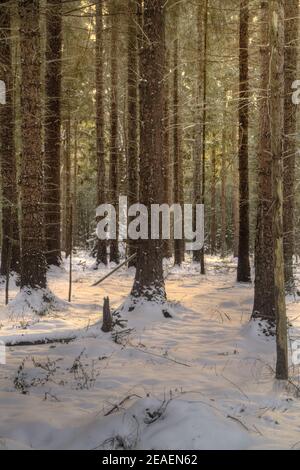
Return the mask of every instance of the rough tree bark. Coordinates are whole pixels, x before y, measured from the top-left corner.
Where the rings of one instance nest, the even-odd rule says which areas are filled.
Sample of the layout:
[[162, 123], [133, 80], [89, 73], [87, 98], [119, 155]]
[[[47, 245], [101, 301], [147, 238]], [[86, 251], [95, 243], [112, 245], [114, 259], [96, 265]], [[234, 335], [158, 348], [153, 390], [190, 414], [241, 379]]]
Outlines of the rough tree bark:
[[[204, 65], [204, 42], [205, 38], [204, 23], [204, 3], [199, 1], [197, 19], [197, 52], [198, 58], [197, 63], [198, 67], [197, 76], [197, 94], [196, 113], [195, 120], [196, 118], [195, 135], [194, 156], [193, 169], [194, 167], [193, 186], [193, 204], [202, 204], [202, 166], [203, 144], [203, 135], [204, 105], [203, 101], [204, 97], [204, 72], [205, 74]], [[200, 262], [201, 256], [201, 250], [195, 250], [193, 253], [193, 260], [196, 262]], [[193, 225], [195, 230], [196, 224], [196, 211], [194, 208], [193, 215]]]
[[268, 106], [269, 70], [270, 51], [268, 43], [269, 39], [268, 25], [269, 17], [269, 9], [267, 0], [261, 0], [261, 45], [260, 49], [261, 57], [261, 84], [260, 86], [262, 95], [259, 100], [260, 106], [259, 129], [260, 133], [259, 137], [258, 156], [258, 184], [257, 189], [258, 193], [257, 212], [255, 247], [255, 280], [253, 312], [252, 316], [274, 322], [275, 318], [274, 291], [274, 249], [272, 231], [272, 158], [270, 146], [270, 123]]
[[[143, 44], [140, 67], [141, 79], [141, 115], [142, 119], [141, 126], [141, 160], [140, 185], [140, 202], [146, 205], [150, 214], [150, 205], [154, 203], [163, 204], [163, 156], [161, 150], [163, 146], [163, 120], [164, 98], [164, 85], [163, 76], [165, 68], [164, 64], [165, 56], [164, 48], [165, 36], [165, 21], [163, 5], [164, 0], [144, 0], [144, 32], [147, 39]], [[149, 238], [145, 240], [140, 240], [138, 249], [135, 280], [132, 290], [132, 297], [137, 299], [152, 300], [164, 303], [166, 298], [162, 261], [162, 241]]]
[[[172, 201], [171, 168], [170, 136], [170, 121], [169, 98], [169, 55], [167, 49], [165, 49], [165, 68], [164, 85], [165, 89], [164, 108], [164, 143], [163, 147], [164, 159], [163, 169], [164, 183], [164, 202], [170, 206]], [[170, 239], [164, 240], [163, 247], [163, 256], [166, 258], [172, 258], [172, 236]]]
[[[118, 135], [118, 63], [117, 59], [118, 39], [119, 34], [118, 33], [119, 23], [115, 0], [114, 0], [111, 6], [111, 68], [111, 95], [110, 97], [111, 101], [110, 106], [111, 106], [110, 117], [110, 157], [109, 180], [110, 186], [109, 190], [110, 202], [115, 208], [118, 215], [119, 180], [118, 175], [119, 166]], [[113, 262], [118, 263], [120, 258], [118, 242], [118, 229], [117, 231], [115, 239], [110, 240], [110, 261]]]
[[[96, 85], [96, 142], [97, 164], [97, 201], [98, 205], [106, 203], [106, 196], [105, 185], [106, 181], [105, 154], [104, 127], [104, 104], [103, 95], [104, 91], [103, 68], [104, 57], [103, 44], [103, 0], [99, 0], [96, 5]], [[96, 265], [98, 266], [100, 263], [107, 264], [107, 245], [106, 240], [98, 240], [97, 242]]]
[[211, 179], [210, 190], [211, 202], [210, 225], [210, 241], [211, 253], [213, 256], [216, 252], [216, 182], [217, 178], [216, 171], [216, 136], [217, 135], [213, 134], [213, 141], [211, 153]]
[[[127, 194], [129, 206], [138, 203], [139, 160], [138, 155], [138, 74], [137, 36], [138, 32], [137, 27], [137, 14], [139, 10], [135, 0], [128, 0], [128, 9], [129, 13], [128, 24], [128, 60], [127, 83], [128, 102], [127, 105], [127, 143], [128, 147], [127, 170]], [[135, 253], [137, 249], [137, 242], [128, 238], [128, 255], [130, 256]], [[131, 266], [135, 265], [135, 258], [128, 264]], [[130, 224], [130, 217], [128, 221]]]
[[274, 265], [275, 302], [276, 322], [276, 343], [277, 347], [276, 378], [283, 380], [288, 380], [287, 324], [285, 298], [284, 271], [283, 240], [283, 158], [284, 104], [284, 0], [269, 0], [270, 9], [269, 15], [270, 49], [270, 114], [272, 170], [273, 202], [272, 200], [273, 212]]
[[45, 122], [45, 146], [44, 169], [44, 197], [45, 219], [46, 255], [47, 264], [59, 266], [61, 263], [61, 230], [60, 197], [61, 192], [60, 183], [60, 165], [61, 143], [61, 70], [62, 48], [62, 5], [61, 0], [48, 0], [46, 7], [46, 63], [45, 86], [46, 103]]
[[20, 272], [20, 252], [18, 222], [18, 198], [16, 168], [16, 161], [14, 139], [14, 121], [13, 98], [13, 82], [11, 48], [11, 13], [12, 3], [5, 0], [0, 2], [0, 78], [5, 84], [5, 103], [0, 105], [0, 140], [1, 148], [0, 152], [1, 156], [2, 194], [2, 230], [1, 263], [0, 274], [5, 276], [10, 271]]
[[226, 144], [226, 140], [227, 136], [226, 129], [226, 111], [224, 111], [223, 127], [222, 132], [222, 150], [221, 173], [221, 257], [225, 258], [226, 252], [226, 220], [226, 193], [227, 171], [227, 165]]
[[20, 177], [21, 199], [21, 288], [35, 289], [46, 288], [46, 260], [44, 254], [44, 249], [43, 184], [43, 176], [42, 167], [43, 163], [42, 152], [41, 105], [41, 87], [40, 83], [41, 69], [39, 16], [39, 0], [21, 0], [19, 4], [20, 28], [21, 72], [21, 110], [22, 120], [21, 124], [22, 144], [21, 173]]
[[[183, 164], [182, 159], [181, 136], [180, 110], [179, 95], [179, 41], [177, 37], [174, 42], [174, 48], [173, 65], [174, 69], [173, 74], [173, 114], [174, 118], [173, 125], [173, 134], [174, 166], [174, 187], [173, 191], [174, 195], [174, 204], [180, 204], [182, 209], [182, 221], [183, 219], [183, 205], [184, 201], [183, 186]], [[180, 266], [184, 260], [184, 252], [185, 244], [183, 236], [179, 239], [174, 239], [174, 264]]]
[[249, 0], [240, 0], [240, 28], [239, 51], [239, 177], [239, 194], [240, 198], [239, 207], [240, 205], [239, 215], [240, 219], [239, 224], [239, 243], [237, 277], [237, 282], [251, 282], [249, 254], [249, 186], [248, 163], [248, 135], [249, 111], [248, 57], [249, 29]]
[[294, 217], [295, 195], [295, 155], [297, 150], [296, 145], [297, 119], [297, 108], [292, 101], [292, 84], [297, 78], [298, 39], [299, 27], [299, 4], [298, 0], [289, 0], [284, 3], [285, 9], [285, 44], [284, 67], [285, 92], [284, 107], [284, 208], [283, 212], [284, 236], [285, 283], [286, 290], [290, 292], [294, 287], [293, 263], [294, 247]]

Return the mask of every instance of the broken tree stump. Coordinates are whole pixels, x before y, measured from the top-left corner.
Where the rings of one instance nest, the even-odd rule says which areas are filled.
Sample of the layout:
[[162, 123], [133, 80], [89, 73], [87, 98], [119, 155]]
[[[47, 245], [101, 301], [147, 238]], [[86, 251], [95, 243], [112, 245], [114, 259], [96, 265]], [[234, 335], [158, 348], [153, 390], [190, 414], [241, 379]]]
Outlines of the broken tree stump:
[[109, 298], [110, 297], [106, 297], [104, 298], [103, 311], [103, 323], [101, 328], [103, 332], [110, 332], [112, 329], [112, 316], [110, 311]]

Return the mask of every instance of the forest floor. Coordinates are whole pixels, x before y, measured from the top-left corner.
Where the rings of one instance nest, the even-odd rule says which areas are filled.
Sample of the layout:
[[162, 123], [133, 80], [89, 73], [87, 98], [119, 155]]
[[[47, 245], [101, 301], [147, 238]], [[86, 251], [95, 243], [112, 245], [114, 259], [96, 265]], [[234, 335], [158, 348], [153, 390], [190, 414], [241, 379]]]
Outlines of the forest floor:
[[[6, 365], [0, 365], [0, 449], [196, 449], [245, 449], [300, 448], [300, 396], [298, 387], [300, 379], [299, 367], [291, 366], [290, 372], [293, 384], [282, 386], [274, 381], [275, 339], [262, 334], [257, 323], [249, 322], [253, 299], [253, 286], [236, 284], [235, 279], [235, 260], [208, 257], [208, 275], [200, 276], [196, 265], [187, 262], [183, 268], [169, 268], [166, 284], [173, 315], [173, 319], [166, 319], [150, 306], [143, 311], [124, 314], [128, 322], [123, 333], [114, 336], [100, 331], [103, 296], [109, 296], [112, 308], [118, 307], [126, 298], [132, 285], [133, 271], [123, 268], [96, 288], [90, 285], [109, 269], [93, 270], [93, 261], [80, 251], [74, 259], [74, 267], [72, 303], [42, 318], [29, 317], [19, 312], [13, 314], [4, 304], [4, 287], [1, 288], [0, 325], [0, 340], [11, 343], [44, 339], [77, 338], [67, 343], [6, 347]], [[50, 288], [60, 299], [66, 299], [68, 292], [67, 264], [65, 269], [53, 269], [49, 275]], [[293, 324], [290, 335], [300, 337], [300, 303], [291, 298], [288, 305], [288, 315]], [[18, 290], [12, 282], [11, 299]]]

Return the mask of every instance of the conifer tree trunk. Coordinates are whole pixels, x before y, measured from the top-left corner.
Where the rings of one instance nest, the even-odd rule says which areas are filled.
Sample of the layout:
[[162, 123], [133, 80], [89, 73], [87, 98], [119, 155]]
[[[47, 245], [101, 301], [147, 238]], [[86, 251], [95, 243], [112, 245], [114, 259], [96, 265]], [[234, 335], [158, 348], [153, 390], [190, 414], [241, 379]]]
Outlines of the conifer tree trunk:
[[258, 184], [257, 188], [258, 194], [255, 248], [255, 283], [253, 312], [252, 316], [275, 322], [274, 288], [274, 249], [272, 231], [272, 158], [270, 146], [270, 126], [268, 96], [269, 92], [269, 65], [270, 55], [268, 43], [269, 39], [268, 27], [269, 15], [269, 8], [267, 0], [261, 0], [261, 44], [260, 48], [261, 58], [261, 96], [259, 101], [260, 105], [259, 129], [260, 133], [259, 137], [258, 158]]
[[[207, 61], [208, 39], [208, 14], [209, 0], [205, 0], [204, 25], [204, 39], [203, 78], [203, 112], [202, 135], [203, 142], [202, 145], [202, 172], [201, 203], [205, 206], [206, 180], [206, 128], [207, 106]], [[205, 267], [205, 249], [204, 245], [200, 251], [200, 271], [202, 275], [205, 275], [206, 270]]]
[[[197, 83], [197, 89], [196, 120], [195, 134], [194, 157], [193, 168], [194, 166], [193, 187], [193, 201], [195, 205], [202, 203], [202, 166], [203, 144], [203, 131], [204, 105], [203, 101], [204, 95], [203, 91], [204, 79], [204, 44], [205, 40], [204, 21], [204, 6], [203, 2], [199, 2], [197, 20], [197, 38], [198, 42], [197, 49], [198, 60], [197, 61], [198, 66]], [[193, 253], [193, 260], [196, 262], [200, 262], [201, 256], [201, 250], [195, 250]], [[194, 207], [193, 216], [193, 225], [195, 230], [196, 224], [196, 211]]]
[[291, 291], [294, 286], [293, 266], [294, 244], [294, 217], [295, 195], [295, 174], [296, 170], [295, 159], [296, 150], [297, 114], [297, 108], [292, 101], [292, 84], [297, 78], [298, 39], [299, 27], [299, 4], [298, 0], [290, 0], [285, 2], [285, 44], [284, 67], [285, 92], [284, 109], [284, 212], [283, 210], [284, 235], [285, 282], [286, 290]]
[[[239, 180], [238, 163], [236, 158], [234, 158], [231, 168], [232, 172], [232, 209], [233, 231], [233, 254], [236, 259], [238, 257], [239, 235]], [[232, 130], [232, 151], [234, 155], [236, 155], [236, 151], [237, 131], [235, 125]]]
[[[104, 55], [103, 46], [103, 0], [99, 0], [96, 5], [96, 142], [97, 164], [97, 201], [98, 205], [106, 203], [106, 193], [105, 188], [106, 180], [105, 157], [104, 125], [104, 104], [103, 95], [104, 91], [103, 70]], [[107, 264], [107, 254], [106, 249], [107, 245], [106, 240], [98, 240], [97, 244], [96, 265], [98, 266], [100, 263]]]
[[249, 23], [249, 0], [240, 0], [240, 26], [239, 59], [239, 178], [239, 195], [240, 199], [239, 206], [240, 206], [239, 215], [240, 219], [239, 224], [239, 243], [237, 277], [238, 282], [251, 282], [249, 254], [249, 186], [248, 163], [248, 131], [249, 115], [248, 62]]
[[[174, 204], [180, 204], [182, 208], [182, 221], [183, 219], [183, 205], [184, 201], [183, 188], [183, 164], [182, 159], [181, 136], [180, 110], [179, 97], [179, 69], [178, 71], [179, 63], [179, 41], [177, 37], [174, 42], [174, 50], [173, 65], [174, 69], [173, 76], [173, 112], [174, 120], [173, 124], [174, 154]], [[181, 239], [174, 239], [174, 264], [180, 266], [184, 260], [184, 250], [185, 244], [183, 236]]]
[[65, 125], [65, 143], [64, 166], [64, 194], [65, 202], [64, 200], [65, 209], [64, 214], [65, 220], [64, 231], [65, 229], [65, 234], [64, 238], [65, 242], [65, 255], [67, 259], [71, 252], [71, 240], [70, 236], [71, 216], [71, 207], [72, 203], [71, 188], [71, 123], [70, 94], [67, 90], [67, 113]]
[[224, 112], [224, 116], [222, 134], [222, 150], [221, 173], [221, 256], [224, 258], [226, 254], [226, 195], [226, 189], [227, 171], [226, 138], [227, 137], [226, 130], [226, 112]]
[[[117, 60], [118, 40], [118, 30], [119, 26], [117, 10], [115, 0], [113, 0], [111, 7], [111, 77], [111, 94], [110, 98], [111, 100], [110, 107], [111, 105], [110, 120], [110, 167], [109, 178], [110, 190], [109, 188], [110, 196], [110, 202], [115, 208], [118, 215], [119, 180], [118, 176], [119, 170], [118, 133], [118, 64]], [[110, 240], [110, 262], [119, 263], [118, 231], [117, 229], [116, 239]]]
[[61, 0], [47, 0], [46, 11], [46, 63], [45, 86], [46, 101], [45, 122], [45, 146], [44, 169], [44, 194], [45, 222], [46, 256], [47, 264], [59, 266], [61, 263], [61, 229], [60, 196], [61, 192], [60, 183], [60, 165], [61, 143], [61, 70], [62, 48], [62, 4]]
[[20, 268], [20, 252], [18, 222], [18, 205], [15, 149], [14, 140], [13, 80], [11, 44], [11, 16], [10, 11], [12, 7], [11, 2], [1, 1], [0, 4], [0, 78], [5, 84], [6, 90], [5, 103], [0, 105], [0, 143], [2, 186], [2, 234], [1, 257], [1, 266], [0, 271], [1, 275], [7, 275], [8, 271], [14, 271], [19, 272]]
[[216, 137], [214, 133], [213, 138], [213, 143], [211, 155], [211, 185], [210, 189], [211, 193], [211, 207], [210, 228], [210, 235], [211, 253], [213, 256], [216, 252], [216, 146], [215, 141]]
[[[135, 0], [128, 0], [128, 9], [129, 13], [128, 22], [128, 59], [127, 88], [128, 92], [127, 127], [127, 143], [128, 147], [127, 170], [127, 176], [128, 184], [127, 188], [128, 202], [129, 206], [138, 203], [138, 182], [139, 178], [138, 143], [138, 76], [137, 33], [137, 18], [138, 8]], [[136, 241], [128, 239], [128, 255], [130, 256], [136, 252], [137, 248]], [[135, 259], [134, 259], [128, 264], [135, 265]], [[128, 222], [131, 222], [129, 217]]]
[[273, 209], [273, 225], [274, 253], [274, 270], [276, 325], [277, 359], [276, 366], [276, 378], [284, 380], [288, 379], [287, 325], [285, 298], [284, 271], [283, 238], [283, 158], [284, 104], [284, 0], [270, 0], [269, 26], [270, 30], [270, 109], [271, 137], [272, 173], [273, 199], [272, 203]]
[[[171, 172], [171, 165], [170, 142], [170, 121], [169, 98], [169, 55], [167, 49], [165, 49], [165, 72], [164, 83], [165, 89], [164, 96], [165, 94], [164, 103], [164, 144], [163, 148], [164, 154], [164, 164], [163, 168], [164, 184], [164, 202], [170, 206], [172, 201]], [[172, 258], [172, 239], [170, 236], [170, 239], [164, 240], [163, 247], [163, 254], [165, 258]]]
[[21, 74], [21, 108], [22, 150], [20, 184], [21, 190], [21, 288], [37, 289], [46, 287], [46, 262], [44, 254], [45, 243], [44, 238], [43, 196], [42, 147], [41, 116], [41, 64], [39, 18], [39, 0], [21, 0], [19, 4], [20, 26]]
[[[141, 82], [141, 152], [140, 193], [140, 202], [146, 205], [150, 215], [151, 203], [162, 204], [164, 199], [163, 190], [163, 156], [161, 150], [163, 146], [164, 84], [163, 78], [165, 67], [165, 53], [164, 49], [165, 33], [164, 0], [144, 0], [144, 30], [147, 40], [143, 43], [140, 66]], [[133, 298], [142, 298], [148, 300], [154, 300], [158, 302], [164, 302], [166, 298], [162, 262], [162, 240], [149, 239], [139, 241], [136, 269], [136, 274], [132, 291]]]

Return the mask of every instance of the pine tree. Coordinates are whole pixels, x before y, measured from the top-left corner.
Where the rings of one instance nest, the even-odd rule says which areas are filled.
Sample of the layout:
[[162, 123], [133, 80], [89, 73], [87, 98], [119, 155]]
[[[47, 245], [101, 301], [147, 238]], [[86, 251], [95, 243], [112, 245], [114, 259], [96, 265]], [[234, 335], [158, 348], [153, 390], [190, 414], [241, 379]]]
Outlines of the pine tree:
[[240, 199], [239, 206], [239, 215], [240, 219], [239, 224], [239, 248], [238, 257], [237, 282], [251, 282], [250, 272], [249, 251], [249, 186], [248, 163], [248, 141], [249, 109], [248, 58], [249, 26], [249, 0], [240, 0], [240, 16], [239, 57], [239, 195]]
[[[163, 78], [165, 67], [165, 53], [164, 49], [165, 31], [164, 0], [144, 0], [144, 34], [147, 41], [143, 42], [140, 65], [141, 83], [141, 145], [140, 202], [146, 205], [150, 215], [151, 203], [163, 204], [163, 156], [161, 150], [163, 146], [164, 84]], [[164, 302], [166, 297], [162, 263], [162, 240], [149, 239], [139, 241], [135, 278], [132, 293], [132, 298]]]
[[12, 2], [2, 1], [0, 3], [0, 79], [5, 85], [5, 103], [0, 104], [0, 143], [2, 186], [2, 235], [1, 258], [1, 266], [0, 271], [1, 275], [6, 275], [9, 270], [20, 272], [20, 258], [17, 202], [18, 198], [16, 174], [16, 161], [14, 139], [13, 79], [12, 68], [11, 37], [11, 14]]
[[[110, 11], [111, 15], [111, 81], [110, 104], [111, 108], [110, 115], [110, 153], [109, 184], [110, 182], [109, 195], [110, 203], [116, 208], [116, 212], [118, 213], [119, 169], [119, 159], [118, 136], [118, 62], [117, 55], [119, 28], [118, 14], [116, 6], [117, 4], [115, 0], [113, 0]], [[113, 262], [118, 263], [120, 258], [118, 243], [118, 229], [117, 231], [115, 239], [110, 240], [110, 261]]]
[[[138, 202], [138, 178], [139, 172], [138, 149], [138, 116], [137, 112], [138, 100], [138, 76], [137, 33], [137, 16], [138, 10], [135, 0], [128, 0], [128, 10], [129, 14], [128, 21], [128, 61], [127, 84], [128, 105], [127, 116], [127, 144], [128, 142], [127, 174], [128, 186], [127, 184], [128, 205], [130, 206]], [[128, 239], [128, 255], [130, 256], [134, 254], [137, 249], [135, 241]], [[135, 265], [135, 259], [131, 261], [130, 265]], [[130, 223], [130, 216], [127, 221]]]
[[61, 144], [61, 71], [62, 49], [62, 4], [61, 0], [47, 0], [46, 11], [46, 66], [45, 87], [46, 101], [45, 124], [45, 148], [44, 171], [45, 230], [46, 244], [46, 257], [48, 265], [54, 265], [59, 266], [61, 263], [61, 231], [60, 198], [61, 193], [60, 184], [60, 166]]
[[291, 291], [294, 286], [293, 264], [294, 246], [294, 218], [295, 196], [295, 175], [296, 171], [295, 158], [297, 147], [296, 143], [297, 125], [297, 107], [293, 104], [291, 95], [293, 91], [292, 84], [297, 78], [298, 37], [299, 29], [299, 4], [298, 0], [289, 0], [284, 3], [285, 9], [285, 44], [284, 65], [285, 95], [284, 104], [284, 212], [283, 210], [284, 217], [283, 221], [284, 225], [284, 249], [285, 271], [285, 283], [287, 291]]
[[[174, 41], [173, 64], [173, 140], [174, 162], [174, 187], [173, 191], [175, 204], [180, 204], [183, 213], [184, 194], [183, 193], [183, 168], [181, 140], [180, 106], [179, 99], [179, 40], [177, 36]], [[184, 251], [185, 245], [183, 237], [179, 239], [174, 239], [174, 264], [180, 266], [184, 260]], [[176, 14], [177, 23], [178, 21], [176, 12]]]
[[215, 142], [216, 140], [216, 136], [213, 132], [213, 143], [211, 153], [211, 180], [210, 189], [211, 203], [210, 207], [211, 211], [210, 218], [210, 241], [211, 253], [212, 255], [216, 254], [216, 229], [217, 231], [216, 223], [217, 225], [216, 218], [216, 182], [217, 178], [216, 169], [216, 146]]
[[273, 214], [273, 227], [272, 231], [274, 243], [274, 269], [276, 328], [277, 360], [276, 365], [276, 378], [286, 380], [288, 376], [287, 326], [285, 298], [284, 271], [283, 240], [283, 140], [284, 122], [283, 124], [284, 112], [284, 0], [270, 0], [269, 4], [270, 8], [269, 17], [270, 47], [270, 117], [271, 139], [272, 171], [272, 178], [273, 198], [272, 202]]
[[39, 0], [21, 0], [19, 4], [20, 26], [21, 75], [22, 152], [20, 181], [21, 193], [21, 288], [32, 290], [46, 287], [46, 260], [44, 254], [45, 243], [44, 238], [43, 196], [42, 147], [41, 112], [41, 61], [39, 15]]
[[270, 126], [268, 97], [269, 79], [269, 67], [270, 55], [268, 43], [269, 39], [268, 26], [268, 20], [269, 10], [267, 0], [261, 0], [261, 44], [260, 48], [261, 58], [261, 81], [260, 114], [258, 161], [258, 197], [255, 247], [255, 284], [254, 295], [253, 316], [271, 321], [275, 321], [274, 288], [274, 249], [272, 233], [272, 164], [272, 157], [270, 149]]
[[[103, 0], [99, 0], [96, 5], [96, 141], [97, 163], [97, 201], [98, 205], [105, 203], [106, 191], [105, 192], [106, 179], [105, 156], [104, 127], [104, 101], [103, 97], [104, 91], [103, 68], [104, 57], [103, 42]], [[107, 264], [106, 240], [97, 240], [97, 248], [96, 261], [97, 267], [100, 263]]]

